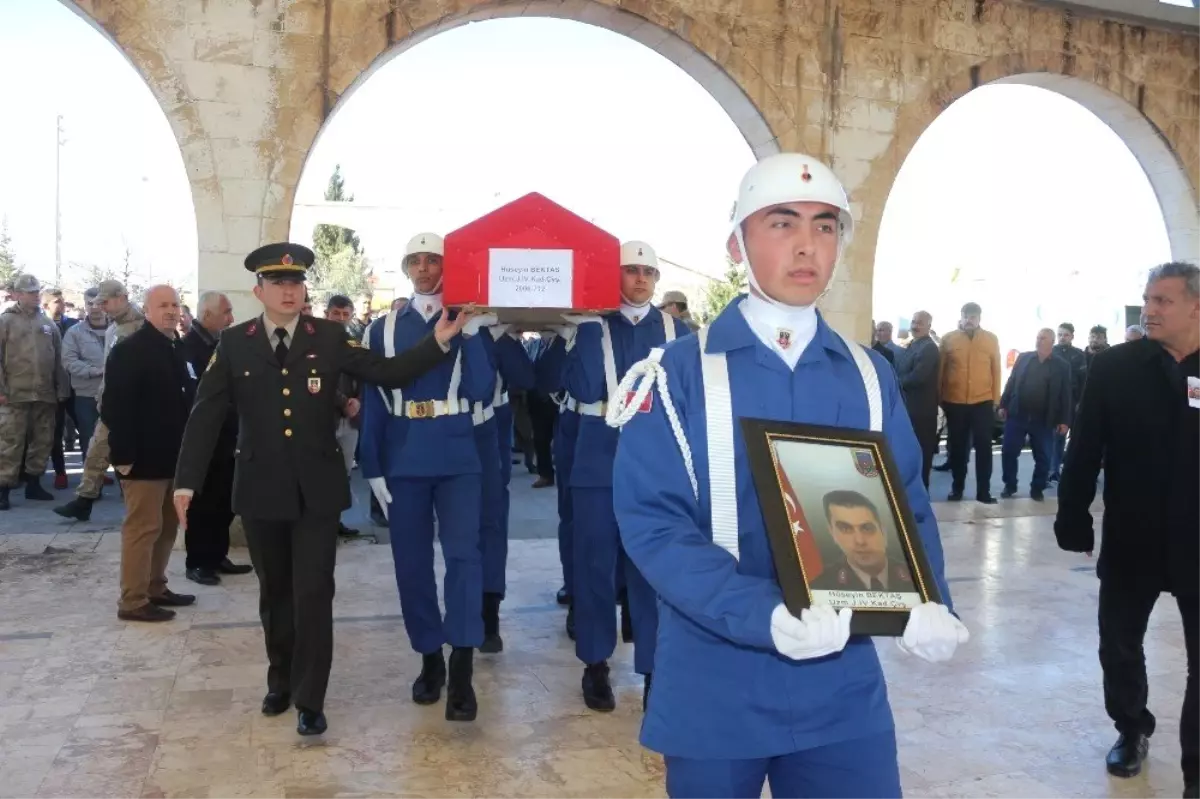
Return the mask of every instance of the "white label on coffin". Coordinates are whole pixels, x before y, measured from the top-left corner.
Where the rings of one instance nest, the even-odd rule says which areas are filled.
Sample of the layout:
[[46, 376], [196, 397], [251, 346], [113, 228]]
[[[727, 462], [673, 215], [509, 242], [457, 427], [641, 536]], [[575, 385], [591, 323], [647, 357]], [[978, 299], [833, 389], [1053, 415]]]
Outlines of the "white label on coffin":
[[572, 308], [573, 250], [512, 249], [489, 249], [488, 306], [500, 308]]

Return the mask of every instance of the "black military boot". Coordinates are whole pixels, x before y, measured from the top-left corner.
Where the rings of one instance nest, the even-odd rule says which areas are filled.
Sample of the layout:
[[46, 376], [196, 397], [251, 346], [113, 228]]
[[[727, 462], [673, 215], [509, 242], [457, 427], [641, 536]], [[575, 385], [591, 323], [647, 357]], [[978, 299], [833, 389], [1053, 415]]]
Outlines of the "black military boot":
[[449, 663], [449, 677], [447, 687], [447, 698], [445, 718], [450, 721], [475, 721], [477, 714], [477, 699], [472, 685], [473, 669], [473, 648], [454, 647], [451, 653]]
[[645, 713], [647, 708], [649, 695], [650, 695], [652, 683], [652, 673], [650, 673], [645, 675], [644, 681], [643, 700], [643, 712]]
[[41, 486], [40, 481], [40, 476], [34, 475], [26, 475], [25, 480], [25, 498], [29, 500], [42, 501], [49, 501], [54, 499], [53, 495]]
[[1139, 733], [1134, 733], [1129, 735], [1123, 734], [1119, 735], [1118, 739], [1106, 757], [1106, 766], [1108, 773], [1114, 776], [1124, 778], [1131, 778], [1136, 776], [1141, 772], [1144, 761], [1148, 754], [1149, 740], [1147, 736]]
[[598, 711], [607, 712], [615, 710], [615, 699], [609, 679], [609, 667], [606, 661], [586, 665], [582, 681], [582, 689], [585, 703], [589, 708]]
[[423, 705], [433, 704], [439, 701], [441, 697], [441, 691], [446, 682], [446, 664], [443, 652], [440, 648], [436, 652], [423, 655], [423, 667], [421, 672], [412, 687], [412, 698], [415, 703]]
[[67, 503], [53, 509], [55, 513], [63, 517], [85, 522], [89, 520], [93, 504], [95, 500], [87, 497], [78, 496]]
[[6, 511], [11, 509], [10, 498], [9, 499], [10, 487], [0, 487], [0, 511]]
[[484, 633], [484, 638], [479, 650], [482, 653], [492, 654], [501, 652], [503, 648], [503, 641], [499, 632], [499, 610], [503, 595], [495, 593], [484, 593], [482, 613]]

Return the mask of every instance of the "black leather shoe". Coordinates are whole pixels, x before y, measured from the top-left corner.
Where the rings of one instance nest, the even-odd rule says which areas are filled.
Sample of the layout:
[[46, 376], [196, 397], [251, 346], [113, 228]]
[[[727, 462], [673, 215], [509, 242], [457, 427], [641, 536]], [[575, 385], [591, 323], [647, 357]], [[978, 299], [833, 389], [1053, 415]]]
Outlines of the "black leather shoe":
[[1000, 498], [1004, 499], [1014, 498], [1017, 492], [1016, 489], [1006, 488], [1001, 491]]
[[954, 502], [962, 501], [963, 497], [963, 493], [960, 491], [953, 491], [947, 496], [947, 501]]
[[482, 612], [484, 632], [484, 639], [478, 650], [482, 653], [491, 654], [502, 652], [503, 648], [503, 641], [499, 632], [499, 610], [502, 599], [501, 594], [491, 593], [485, 593], [483, 597], [483, 607]]
[[328, 727], [326, 718], [323, 712], [304, 709], [297, 707], [298, 713], [297, 733], [303, 736], [321, 735], [326, 732]]
[[161, 607], [182, 607], [194, 604], [196, 597], [193, 595], [177, 594], [168, 589], [164, 589], [163, 594], [157, 597], [151, 597], [149, 602]]
[[187, 579], [198, 584], [212, 586], [219, 585], [221, 581], [215, 572], [205, 569], [191, 568], [186, 570], [185, 575]]
[[990, 505], [997, 504], [998, 500], [993, 496], [989, 494], [986, 494], [981, 496], [977, 496], [977, 502]]
[[412, 698], [415, 703], [423, 705], [429, 705], [438, 702], [441, 697], [441, 691], [446, 682], [446, 664], [443, 652], [440, 648], [436, 652], [423, 655], [423, 665], [422, 670], [412, 687]]
[[1148, 753], [1149, 741], [1148, 737], [1139, 733], [1130, 735], [1121, 734], [1106, 757], [1106, 766], [1109, 774], [1123, 778], [1130, 778], [1139, 774], [1142, 768], [1143, 763]]
[[589, 709], [604, 712], [614, 711], [616, 704], [609, 678], [609, 667], [606, 661], [586, 665], [582, 681], [582, 689], [585, 703]]
[[1045, 499], [1044, 492], [1041, 490], [1031, 490], [1030, 497], [1033, 501], [1043, 502]]
[[475, 721], [477, 714], [477, 699], [472, 685], [473, 669], [473, 649], [454, 647], [451, 652], [449, 663], [445, 717], [449, 721]]
[[283, 692], [270, 692], [265, 695], [262, 704], [262, 714], [268, 716], [276, 716], [281, 714], [288, 710], [291, 704], [290, 699], [290, 694]]
[[571, 597], [565, 586], [559, 589], [556, 595], [556, 600], [559, 605], [569, 605], [570, 603]]
[[253, 571], [253, 566], [248, 564], [234, 564], [226, 557], [218, 566], [217, 570], [222, 574], [231, 575], [240, 575], [247, 574]]

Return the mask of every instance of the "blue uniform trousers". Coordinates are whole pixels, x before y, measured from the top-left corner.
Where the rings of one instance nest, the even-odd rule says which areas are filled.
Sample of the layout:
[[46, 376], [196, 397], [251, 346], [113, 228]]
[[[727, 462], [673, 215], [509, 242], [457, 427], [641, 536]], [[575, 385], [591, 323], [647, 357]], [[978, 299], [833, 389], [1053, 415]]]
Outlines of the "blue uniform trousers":
[[513, 417], [511, 404], [505, 404], [495, 407], [495, 422], [497, 429], [497, 441], [501, 484], [499, 521], [504, 541], [508, 542], [510, 501], [510, 486], [512, 474]]
[[756, 799], [761, 795], [764, 780], [769, 780], [772, 798], [777, 799], [798, 799], [805, 797], [860, 799], [886, 799], [902, 797], [894, 732], [883, 734], [841, 742], [771, 758], [736, 760], [700, 760], [671, 756], [665, 757], [667, 794], [671, 797], [738, 799]]
[[506, 587], [506, 568], [508, 544], [506, 525], [501, 524], [503, 509], [503, 479], [498, 455], [497, 426], [494, 418], [475, 426], [474, 432], [481, 463], [481, 491], [479, 536], [482, 559], [483, 592], [504, 595]]
[[[437, 652], [446, 642], [455, 647], [478, 647], [483, 641], [482, 607], [482, 563], [479, 538], [481, 479], [477, 473], [442, 477], [388, 477], [387, 484], [393, 499], [389, 511], [391, 545], [404, 625], [413, 649], [422, 654]], [[445, 568], [443, 592], [446, 609], [444, 623], [438, 601], [433, 550], [435, 508]]]
[[1018, 461], [1021, 449], [1027, 437], [1030, 441], [1034, 464], [1031, 486], [1032, 491], [1041, 491], [1045, 489], [1052, 466], [1053, 449], [1056, 435], [1054, 429], [1043, 423], [1018, 416], [1009, 416], [1005, 422], [1002, 444], [1002, 475], [1005, 489], [1016, 491], [1018, 484]]
[[563, 583], [568, 595], [574, 596], [573, 502], [570, 486], [570, 479], [579, 420], [578, 414], [563, 412], [559, 414], [553, 442], [553, 457], [555, 469], [559, 521], [558, 530], [558, 539], [560, 558], [563, 574]]
[[621, 550], [611, 487], [573, 487], [571, 491], [574, 515], [574, 590], [572, 594], [574, 601], [577, 657], [587, 665], [610, 658], [615, 650], [617, 638], [617, 623], [615, 609], [619, 572], [626, 572], [635, 644], [635, 670], [644, 675], [652, 671], [657, 627], [657, 595]]

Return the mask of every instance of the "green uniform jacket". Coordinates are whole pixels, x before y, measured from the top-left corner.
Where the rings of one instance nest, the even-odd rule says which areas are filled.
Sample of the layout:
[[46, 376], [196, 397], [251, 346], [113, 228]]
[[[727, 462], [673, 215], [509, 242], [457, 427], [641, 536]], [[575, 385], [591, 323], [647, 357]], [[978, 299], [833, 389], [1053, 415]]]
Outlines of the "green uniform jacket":
[[307, 514], [336, 516], [351, 505], [345, 462], [335, 434], [339, 413], [337, 392], [342, 373], [389, 389], [402, 387], [438, 364], [446, 355], [432, 334], [407, 351], [389, 359], [348, 340], [343, 325], [301, 315], [283, 368], [279, 365], [261, 319], [250, 320], [225, 330], [199, 384], [196, 402], [186, 428], [175, 476], [175, 489], [202, 489], [212, 453], [232, 401], [240, 420], [232, 508], [236, 514], [255, 519], [290, 521]]

